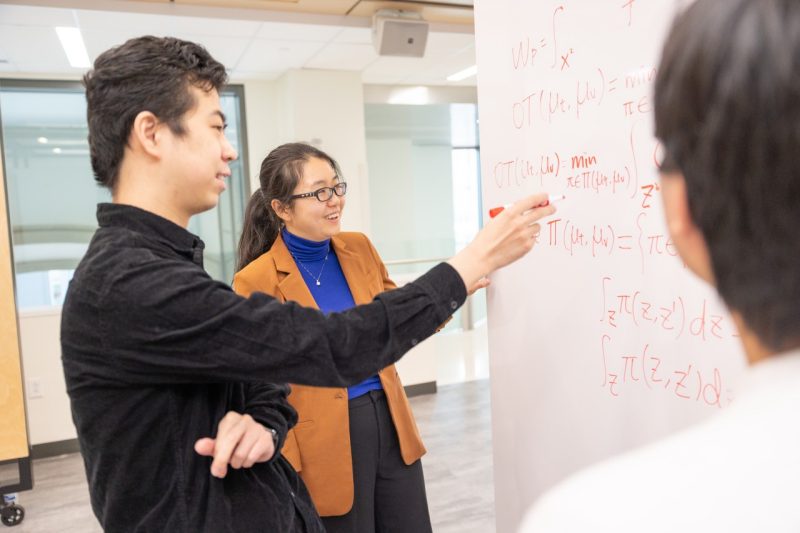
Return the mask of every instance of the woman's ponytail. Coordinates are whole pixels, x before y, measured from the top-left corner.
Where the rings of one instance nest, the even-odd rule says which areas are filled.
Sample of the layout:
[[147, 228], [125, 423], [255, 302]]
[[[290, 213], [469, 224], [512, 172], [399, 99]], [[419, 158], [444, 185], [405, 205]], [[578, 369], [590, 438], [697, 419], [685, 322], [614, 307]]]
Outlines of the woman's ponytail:
[[335, 160], [322, 151], [308, 144], [302, 143], [289, 143], [280, 146], [271, 151], [262, 163], [259, 176], [260, 188], [250, 197], [245, 211], [243, 229], [239, 243], [236, 270], [240, 270], [269, 250], [277, 238], [283, 222], [272, 207], [273, 200], [277, 200], [283, 206], [289, 208], [293, 201], [291, 197], [301, 178], [305, 163], [312, 158], [318, 158], [327, 161], [341, 178], [340, 168]]
[[242, 234], [239, 241], [236, 269], [238, 271], [269, 250], [276, 239], [281, 227], [281, 222], [272, 208], [267, 202], [260, 188], [250, 197], [245, 210]]

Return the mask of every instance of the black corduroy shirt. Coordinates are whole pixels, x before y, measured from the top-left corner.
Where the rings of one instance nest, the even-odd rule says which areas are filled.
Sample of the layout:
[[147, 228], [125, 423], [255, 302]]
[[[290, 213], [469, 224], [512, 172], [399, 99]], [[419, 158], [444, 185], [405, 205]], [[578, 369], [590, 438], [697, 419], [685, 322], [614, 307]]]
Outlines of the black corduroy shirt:
[[197, 455], [192, 447], [198, 438], [215, 435], [218, 422], [231, 410], [252, 415], [258, 422], [279, 432], [279, 447], [297, 416], [286, 400], [288, 386], [269, 383], [295, 382], [310, 385], [344, 387], [361, 381], [396, 360], [413, 345], [432, 334], [466, 298], [464, 283], [452, 267], [443, 263], [405, 287], [379, 295], [373, 303], [329, 316], [293, 303], [282, 304], [261, 292], [242, 299], [226, 285], [210, 278], [202, 268], [202, 241], [180, 226], [144, 210], [120, 204], [101, 204], [98, 208], [99, 227], [70, 284], [63, 309], [61, 337], [63, 365], [75, 423], [87, 473], [93, 510], [106, 531], [235, 532], [322, 532], [322, 527], [304, 485], [287, 461], [277, 454], [271, 461], [240, 470], [230, 469], [223, 480], [210, 475], [210, 459]]

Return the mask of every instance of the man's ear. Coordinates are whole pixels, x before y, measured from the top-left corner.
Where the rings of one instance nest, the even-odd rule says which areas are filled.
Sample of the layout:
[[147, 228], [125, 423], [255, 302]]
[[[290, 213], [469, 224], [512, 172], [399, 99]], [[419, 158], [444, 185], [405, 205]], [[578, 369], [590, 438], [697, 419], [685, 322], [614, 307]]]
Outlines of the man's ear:
[[685, 179], [681, 172], [663, 173], [661, 177], [661, 188], [667, 225], [670, 236], [681, 258], [690, 269], [703, 280], [714, 285], [713, 270], [707, 243], [700, 229], [695, 223], [691, 216]]
[[163, 150], [161, 132], [164, 126], [152, 112], [148, 111], [142, 111], [135, 117], [132, 129], [129, 138], [131, 148], [135, 150], [138, 149], [156, 157], [160, 157]]
[[284, 223], [291, 220], [291, 213], [287, 205], [284, 204], [276, 199], [272, 199], [270, 205], [280, 219], [284, 221]]

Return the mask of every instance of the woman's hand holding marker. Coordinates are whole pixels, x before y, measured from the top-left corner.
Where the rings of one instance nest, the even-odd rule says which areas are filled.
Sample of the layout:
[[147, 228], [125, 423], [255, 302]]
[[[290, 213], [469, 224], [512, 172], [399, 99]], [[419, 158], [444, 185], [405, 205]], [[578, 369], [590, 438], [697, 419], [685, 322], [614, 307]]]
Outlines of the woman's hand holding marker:
[[471, 288], [477, 284], [482, 277], [520, 258], [532, 249], [541, 228], [537, 221], [556, 212], [555, 207], [551, 204], [564, 196], [549, 196], [545, 193], [537, 193], [529, 196], [500, 210], [476, 236], [470, 244], [448, 262], [460, 273], [466, 287]]
[[[552, 203], [558, 202], [565, 199], [565, 195], [561, 194], [557, 195], [550, 194], [545, 203], [538, 207], [543, 207], [548, 205]], [[502, 206], [501, 206], [490, 209], [489, 212], [490, 218], [494, 218], [506, 208], [513, 204], [507, 204]]]

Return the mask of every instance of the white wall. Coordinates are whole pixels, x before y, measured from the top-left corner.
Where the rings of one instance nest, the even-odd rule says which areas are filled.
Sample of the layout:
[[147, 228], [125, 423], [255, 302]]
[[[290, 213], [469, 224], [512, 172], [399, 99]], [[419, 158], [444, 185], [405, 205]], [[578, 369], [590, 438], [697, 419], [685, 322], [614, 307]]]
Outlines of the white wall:
[[271, 149], [278, 145], [281, 139], [286, 137], [286, 121], [282, 116], [279, 120], [279, 106], [276, 81], [246, 80], [241, 82], [233, 81], [234, 84], [238, 83], [244, 86], [244, 102], [247, 131], [247, 144], [249, 168], [247, 173], [253, 193], [258, 189], [258, 176], [261, 163]]
[[19, 318], [19, 325], [26, 390], [27, 413], [30, 435], [30, 441], [32, 445], [54, 442], [76, 438], [76, 432], [72, 422], [69, 400], [67, 394], [61, 361], [60, 332], [61, 309], [56, 309], [37, 312], [23, 312]]
[[343, 230], [369, 232], [368, 185], [364, 117], [363, 87], [359, 72], [348, 72], [317, 70], [292, 70], [273, 82], [245, 82], [245, 92], [251, 184], [253, 192], [258, 188], [258, 171], [262, 160], [272, 148], [287, 142], [308, 142], [323, 150], [337, 160], [348, 184], [347, 205], [343, 218]]

